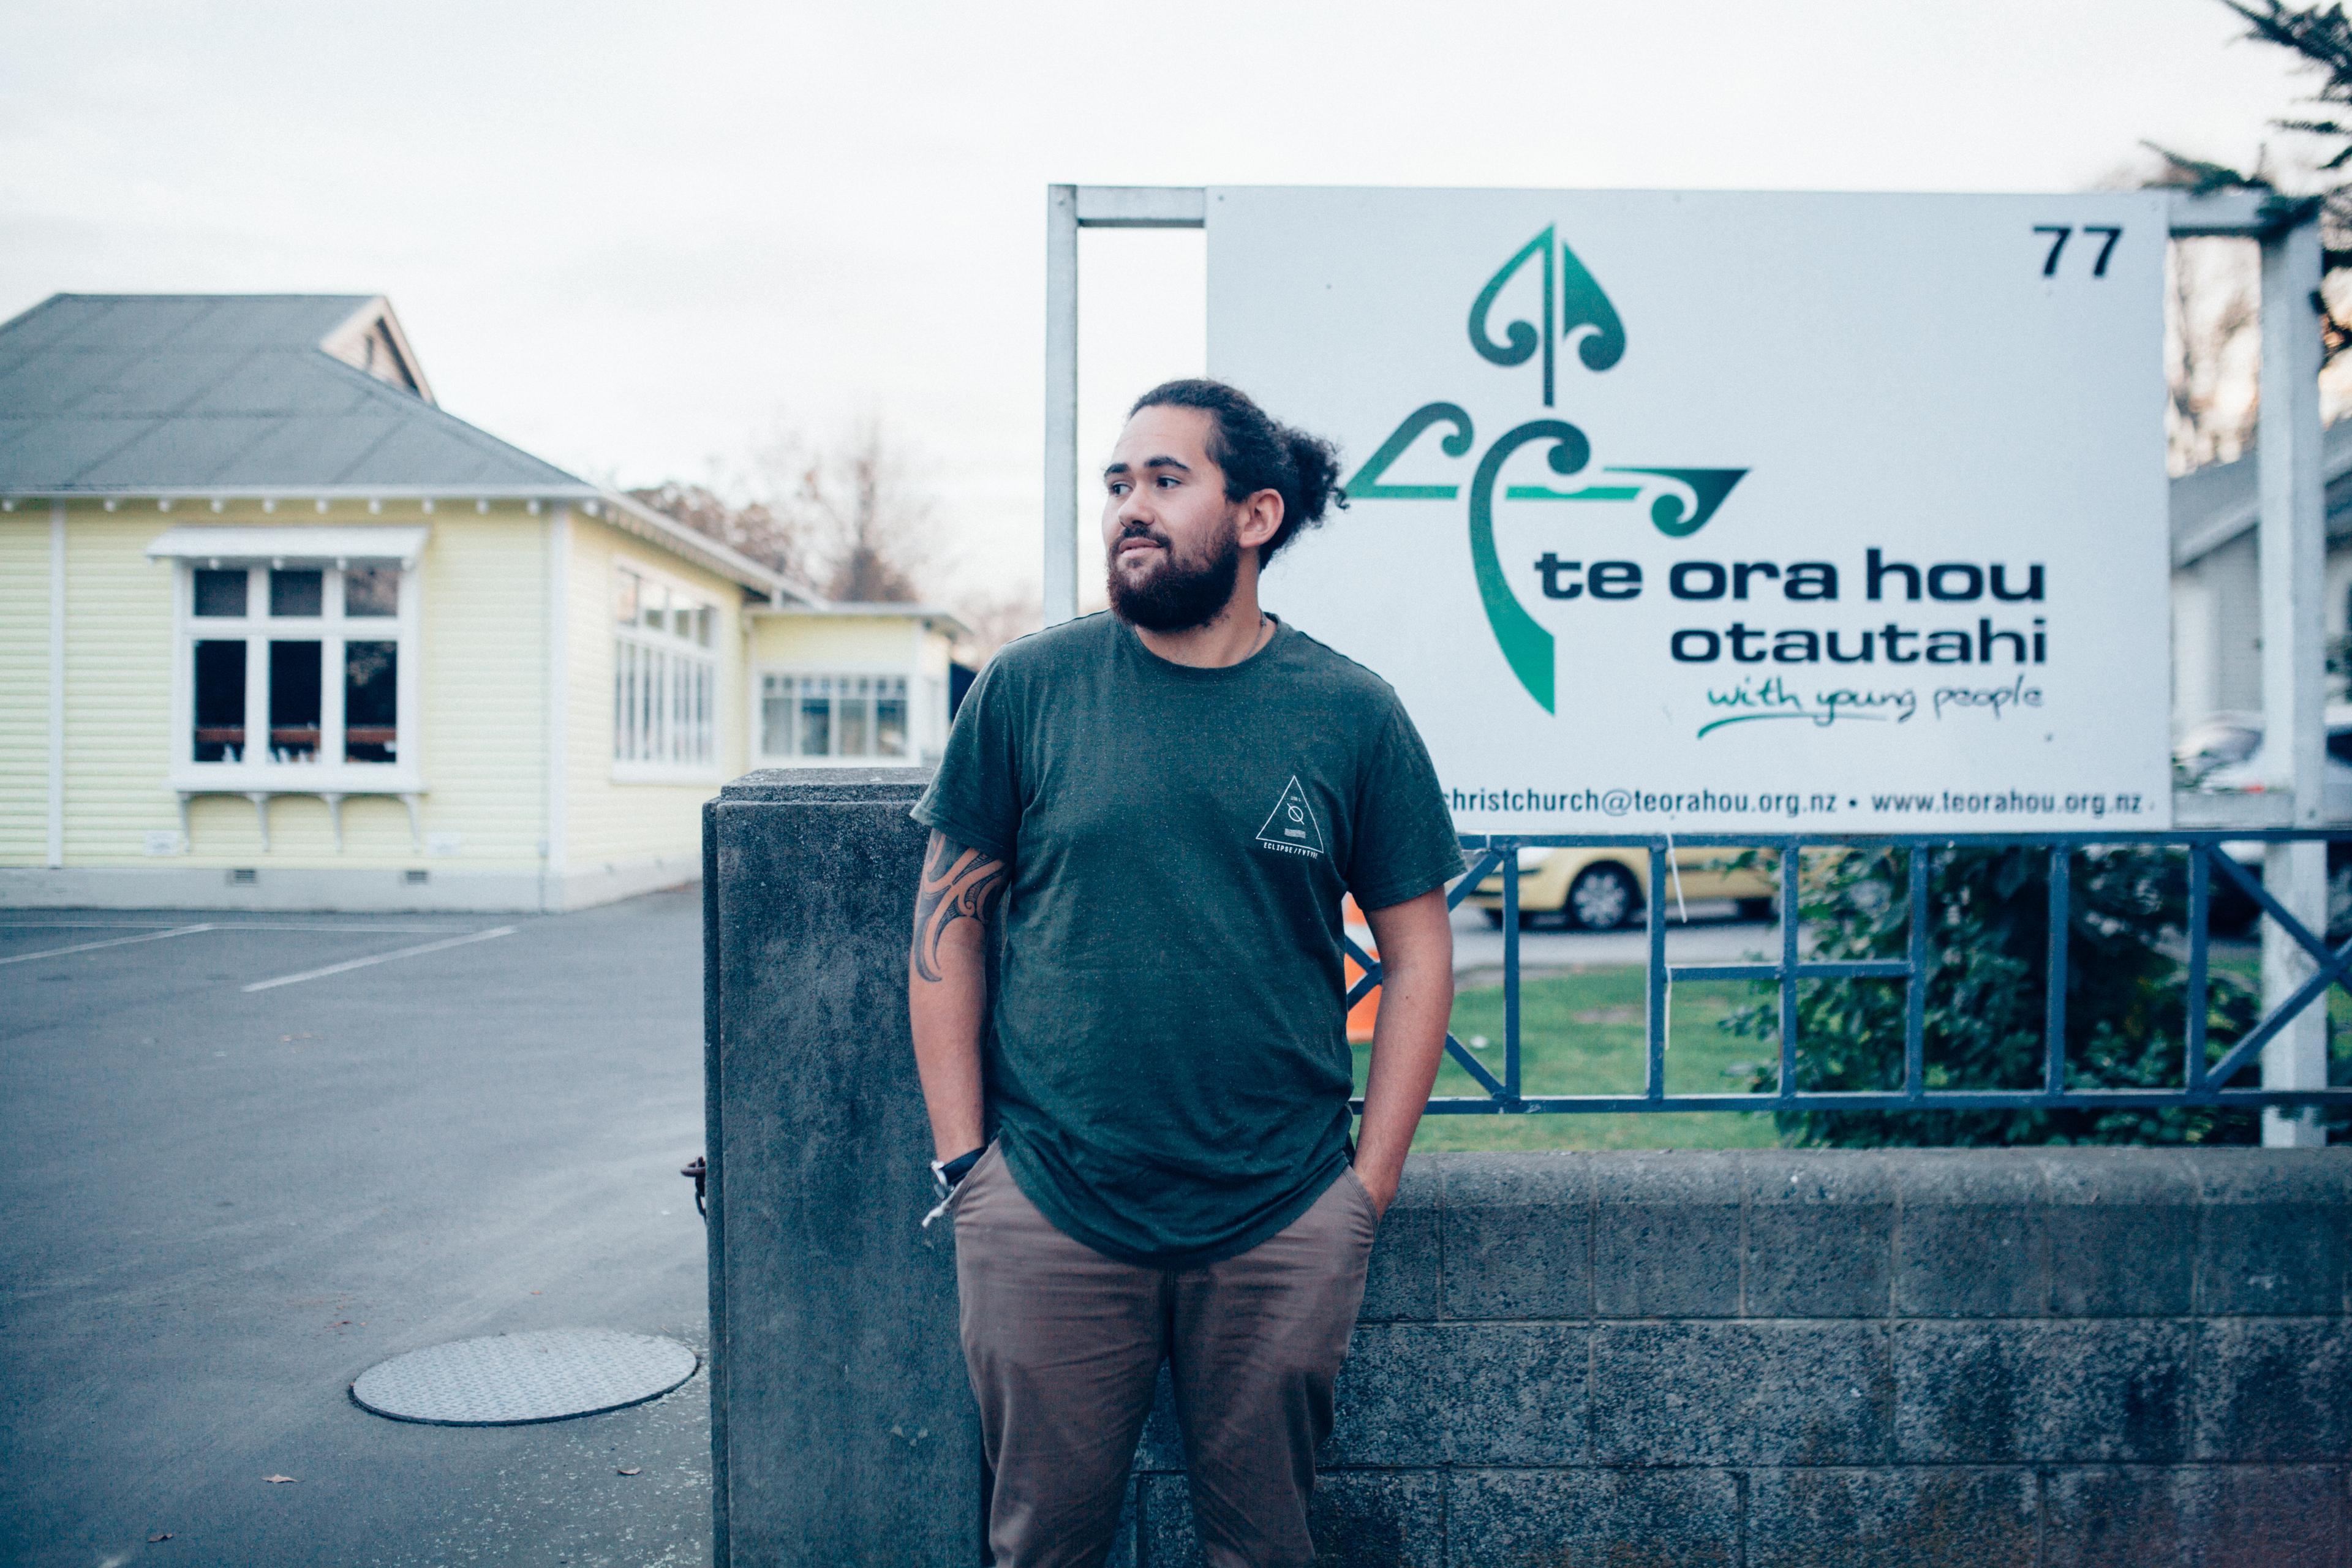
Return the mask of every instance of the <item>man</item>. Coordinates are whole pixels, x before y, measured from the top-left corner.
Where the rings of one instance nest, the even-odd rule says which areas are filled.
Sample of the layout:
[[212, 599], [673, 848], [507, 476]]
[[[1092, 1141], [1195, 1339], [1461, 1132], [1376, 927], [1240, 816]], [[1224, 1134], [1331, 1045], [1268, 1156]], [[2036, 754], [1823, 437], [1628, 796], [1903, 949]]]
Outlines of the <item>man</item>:
[[[1201, 1542], [1213, 1568], [1284, 1568], [1314, 1561], [1305, 1511], [1379, 1216], [1391, 1201], [1438, 1065], [1453, 993], [1445, 884], [1464, 865], [1426, 750], [1386, 683], [1258, 608], [1263, 566], [1338, 495], [1331, 447], [1276, 423], [1235, 388], [1184, 380], [1139, 400], [1106, 469], [1103, 527], [1111, 614], [1081, 618], [1006, 647], [967, 695], [936, 778], [913, 815], [932, 830], [919, 892], [909, 985], [914, 1042], [957, 1247], [961, 1331], [989, 1463], [988, 1533], [996, 1568], [1093, 1567], [1107, 1556], [1160, 1363], [1169, 1363]], [[1367, 913], [1384, 970], [1360, 1143], [1348, 1141], [1353, 1058], [1345, 1039], [1340, 903], [1349, 892]], [[1001, 918], [1003, 939], [991, 1016], [987, 937]]]

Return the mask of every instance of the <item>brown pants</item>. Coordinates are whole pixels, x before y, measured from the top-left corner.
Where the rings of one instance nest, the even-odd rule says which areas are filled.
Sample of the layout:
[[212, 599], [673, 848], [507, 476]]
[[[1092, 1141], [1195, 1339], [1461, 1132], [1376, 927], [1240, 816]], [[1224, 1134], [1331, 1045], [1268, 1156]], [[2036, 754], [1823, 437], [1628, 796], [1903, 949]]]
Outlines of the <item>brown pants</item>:
[[953, 1205], [963, 1343], [993, 1484], [986, 1506], [994, 1568], [1097, 1568], [1112, 1546], [1126, 1480], [1164, 1358], [1170, 1365], [1198, 1532], [1210, 1568], [1293, 1568], [1315, 1561], [1306, 1524], [1316, 1449], [1331, 1428], [1333, 1387], [1361, 1300], [1377, 1215], [1370, 1197], [1350, 1170], [1284, 1231], [1240, 1256], [1200, 1268], [1167, 1271], [1119, 1263], [1064, 1235], [1027, 1200], [993, 1146], [960, 1185]]

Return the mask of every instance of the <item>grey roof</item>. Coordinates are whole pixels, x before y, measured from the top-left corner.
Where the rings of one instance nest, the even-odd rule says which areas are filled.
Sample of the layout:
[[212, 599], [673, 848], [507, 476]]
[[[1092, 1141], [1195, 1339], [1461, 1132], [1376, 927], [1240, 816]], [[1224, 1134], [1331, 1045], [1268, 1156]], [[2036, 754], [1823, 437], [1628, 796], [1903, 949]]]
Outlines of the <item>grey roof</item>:
[[[2259, 515], [2259, 481], [2255, 451], [2250, 447], [2244, 456], [2229, 463], [2210, 465], [2171, 480], [2169, 514], [2174, 566], [2189, 565], [2256, 526]], [[2322, 463], [2326, 533], [2331, 544], [2352, 536], [2352, 418], [2327, 426], [2322, 437]]]
[[593, 495], [596, 488], [455, 417], [408, 389], [391, 384], [328, 353], [320, 343], [381, 301], [372, 296], [58, 295], [0, 326], [0, 491], [19, 495], [187, 492], [354, 491], [373, 493]]

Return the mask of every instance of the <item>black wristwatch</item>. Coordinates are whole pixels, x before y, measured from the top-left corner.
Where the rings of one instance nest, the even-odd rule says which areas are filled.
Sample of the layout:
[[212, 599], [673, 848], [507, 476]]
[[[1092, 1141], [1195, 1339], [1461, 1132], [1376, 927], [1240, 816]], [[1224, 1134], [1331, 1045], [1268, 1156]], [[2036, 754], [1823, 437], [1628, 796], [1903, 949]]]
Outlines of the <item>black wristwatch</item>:
[[986, 1150], [984, 1145], [945, 1162], [934, 1160], [929, 1164], [941, 1198], [947, 1197], [977, 1163]]

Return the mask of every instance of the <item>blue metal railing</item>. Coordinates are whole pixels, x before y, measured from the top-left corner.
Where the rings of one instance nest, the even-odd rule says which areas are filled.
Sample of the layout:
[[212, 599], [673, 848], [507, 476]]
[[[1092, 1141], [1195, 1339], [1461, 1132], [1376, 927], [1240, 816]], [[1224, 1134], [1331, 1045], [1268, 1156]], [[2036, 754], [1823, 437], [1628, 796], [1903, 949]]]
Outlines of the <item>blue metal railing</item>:
[[[1445, 1051], [1485, 1091], [1481, 1096], [1433, 1096], [1428, 1111], [1452, 1114], [1694, 1110], [1998, 1110], [2352, 1105], [2352, 1088], [2276, 1089], [2231, 1086], [2274, 1036], [2337, 983], [2352, 991], [2352, 939], [2333, 948], [2292, 915], [2221, 847], [2231, 843], [2347, 840], [2342, 830], [2267, 829], [2193, 832], [1936, 836], [1716, 834], [1664, 835], [1465, 836], [1461, 842], [1477, 861], [1446, 895], [1452, 910], [1500, 871], [1505, 1061], [1499, 1078], [1449, 1031]], [[1645, 851], [1648, 860], [1645, 1079], [1640, 1095], [1527, 1095], [1521, 1091], [1519, 856], [1521, 848], [1618, 848]], [[1934, 970], [1929, 940], [1933, 852], [1948, 848], [2021, 847], [2048, 847], [2049, 939], [2042, 1084], [2033, 1089], [1928, 1089], [1925, 1057], [1926, 990]], [[2187, 991], [2179, 1084], [2108, 1089], [2067, 1084], [2066, 1003], [2073, 858], [2094, 847], [2154, 846], [2188, 851]], [[1779, 957], [1769, 963], [1668, 963], [1665, 952], [1668, 858], [1675, 847], [1732, 847], [1778, 853]], [[1664, 1085], [1669, 981], [1770, 980], [1779, 985], [1779, 1064], [1775, 1089], [1746, 1093], [1669, 1094]], [[1812, 960], [1801, 955], [1798, 865], [1804, 849], [1893, 848], [1906, 854], [1909, 903], [1906, 956], [1899, 960]], [[1800, 1089], [1798, 984], [1806, 981], [1865, 979], [1906, 982], [1903, 1087], [1880, 1092]], [[2209, 1064], [2207, 1005], [2213, 877], [2216, 871], [2313, 958], [2315, 973], [2215, 1062]], [[1345, 998], [1351, 1008], [1381, 982], [1378, 960], [1349, 938], [1345, 950], [1364, 972]]]

